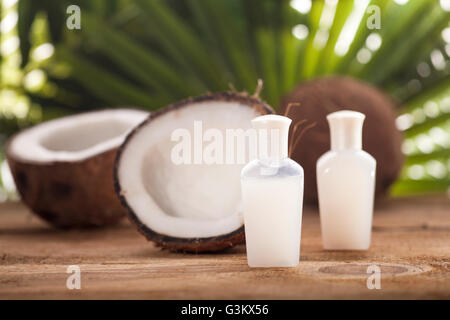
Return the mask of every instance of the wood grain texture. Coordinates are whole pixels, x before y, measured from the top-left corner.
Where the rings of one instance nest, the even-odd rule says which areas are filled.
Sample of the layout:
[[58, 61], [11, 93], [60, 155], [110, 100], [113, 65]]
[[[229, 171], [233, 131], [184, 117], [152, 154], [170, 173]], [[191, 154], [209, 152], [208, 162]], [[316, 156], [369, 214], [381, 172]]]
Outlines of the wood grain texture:
[[[246, 265], [245, 246], [239, 246], [218, 254], [204, 254], [198, 255], [170, 253], [157, 248], [146, 241], [126, 220], [119, 226], [101, 229], [62, 231], [51, 228], [29, 213], [21, 204], [4, 204], [0, 206], [0, 299], [45, 299], [49, 298], [68, 299], [231, 299], [269, 299], [354, 298], [358, 299], [389, 298], [423, 299], [450, 298], [450, 200], [446, 198], [431, 198], [392, 200], [378, 204], [375, 214], [371, 249], [363, 252], [325, 251], [321, 247], [319, 217], [315, 208], [306, 208], [303, 221], [300, 265], [296, 268], [275, 268], [251, 269]], [[365, 284], [369, 275], [365, 272], [370, 264], [379, 265], [382, 271], [381, 290], [368, 290]], [[81, 290], [70, 290], [66, 289], [67, 269], [68, 265], [78, 265], [81, 269]]]

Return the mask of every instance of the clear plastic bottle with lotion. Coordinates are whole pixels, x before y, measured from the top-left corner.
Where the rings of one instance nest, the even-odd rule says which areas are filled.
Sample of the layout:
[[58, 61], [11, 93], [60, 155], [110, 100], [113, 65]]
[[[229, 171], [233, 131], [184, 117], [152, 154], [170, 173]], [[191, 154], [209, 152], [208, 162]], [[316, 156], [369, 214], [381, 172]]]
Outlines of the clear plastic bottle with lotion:
[[330, 126], [331, 142], [331, 150], [321, 156], [317, 162], [317, 180], [323, 248], [331, 250], [367, 250], [370, 245], [374, 196], [376, 161], [371, 155], [362, 150], [362, 128], [365, 115], [361, 113], [352, 111], [337, 111], [326, 116]]
[[[249, 267], [293, 267], [298, 265], [300, 256], [300, 247], [304, 176], [302, 167], [294, 161], [288, 158], [288, 135], [291, 119], [283, 116], [273, 115], [256, 117], [251, 123], [258, 133], [259, 147], [259, 158], [250, 162], [241, 171], [241, 183], [247, 254]], [[267, 150], [266, 154], [262, 154], [261, 150]]]

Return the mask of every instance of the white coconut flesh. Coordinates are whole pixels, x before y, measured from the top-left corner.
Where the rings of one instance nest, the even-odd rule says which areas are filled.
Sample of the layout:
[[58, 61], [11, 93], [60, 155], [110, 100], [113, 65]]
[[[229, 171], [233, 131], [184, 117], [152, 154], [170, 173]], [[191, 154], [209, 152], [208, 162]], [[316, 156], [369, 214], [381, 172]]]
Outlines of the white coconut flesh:
[[[252, 107], [235, 102], [204, 101], [190, 104], [174, 110], [163, 113], [139, 128], [126, 143], [120, 156], [117, 174], [120, 190], [128, 205], [139, 221], [156, 233], [177, 238], [206, 238], [228, 234], [240, 228], [244, 224], [241, 209], [240, 172], [244, 164], [175, 164], [171, 158], [172, 148], [181, 141], [170, 139], [175, 129], [189, 129], [191, 141], [194, 141], [194, 121], [201, 121], [203, 133], [211, 128], [219, 130], [224, 138], [224, 155], [225, 153], [225, 134], [227, 129], [247, 129], [251, 127], [250, 120], [259, 115]], [[203, 142], [203, 151], [207, 146], [209, 142]], [[193, 160], [194, 147], [191, 143], [192, 159]]]
[[10, 154], [23, 161], [35, 163], [62, 162], [74, 162], [84, 160], [96, 155], [120, 146], [128, 133], [148, 116], [147, 112], [137, 110], [125, 109], [111, 109], [102, 111], [88, 112], [83, 114], [70, 116], [45, 122], [24, 131], [14, 138], [9, 147]]

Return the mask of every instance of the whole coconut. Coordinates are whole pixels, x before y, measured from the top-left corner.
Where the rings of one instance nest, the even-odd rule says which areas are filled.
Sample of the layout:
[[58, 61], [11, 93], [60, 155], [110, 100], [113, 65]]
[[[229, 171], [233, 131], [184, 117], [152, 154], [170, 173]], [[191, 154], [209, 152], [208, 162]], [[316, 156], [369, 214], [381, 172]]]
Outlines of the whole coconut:
[[283, 98], [280, 111], [283, 114], [290, 103], [297, 103], [301, 105], [291, 107], [288, 116], [293, 119], [293, 124], [306, 118], [309, 122], [316, 122], [316, 126], [304, 134], [295, 149], [291, 151], [291, 157], [302, 165], [305, 171], [305, 202], [317, 202], [316, 163], [319, 157], [330, 149], [330, 135], [326, 115], [339, 110], [351, 110], [360, 112], [366, 115], [363, 128], [363, 149], [372, 155], [377, 160], [376, 179], [376, 197], [385, 194], [390, 185], [395, 181], [402, 167], [404, 157], [401, 150], [402, 136], [395, 124], [395, 103], [391, 98], [373, 86], [350, 77], [334, 76], [321, 78], [300, 84]]

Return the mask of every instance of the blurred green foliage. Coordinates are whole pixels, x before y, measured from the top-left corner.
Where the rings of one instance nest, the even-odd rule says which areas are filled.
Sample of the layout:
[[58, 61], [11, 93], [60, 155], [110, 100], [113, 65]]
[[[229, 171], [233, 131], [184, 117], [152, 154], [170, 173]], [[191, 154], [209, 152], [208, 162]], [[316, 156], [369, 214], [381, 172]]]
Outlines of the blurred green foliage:
[[[450, 190], [450, 184], [450, 28], [450, 12], [446, 1], [411, 0], [407, 2], [387, 0], [277, 0], [41, 0], [3, 0], [2, 21], [2, 84], [0, 95], [0, 143], [20, 128], [62, 115], [108, 106], [134, 106], [154, 110], [176, 100], [210, 91], [220, 91], [232, 88], [254, 92], [258, 77], [264, 80], [263, 98], [276, 108], [282, 96], [300, 82], [314, 77], [335, 74], [348, 74], [379, 86], [400, 101], [398, 125], [405, 133], [404, 151], [408, 157], [401, 177], [392, 190], [392, 194], [398, 195]], [[67, 7], [74, 4], [81, 8], [81, 30], [70, 30], [66, 27]], [[380, 29], [369, 29], [366, 22], [374, 15], [370, 5], [380, 9]]]

